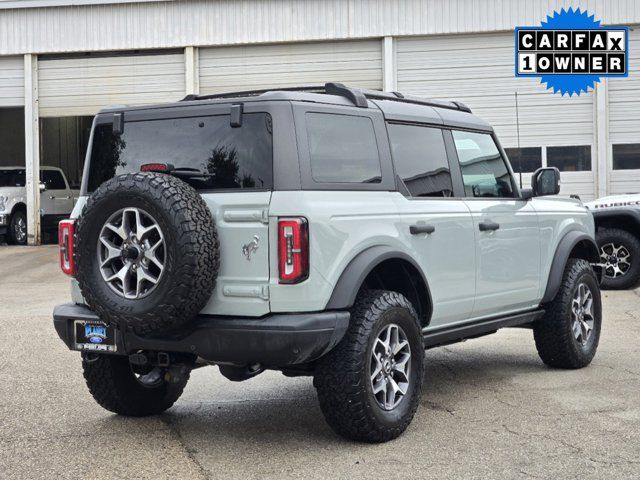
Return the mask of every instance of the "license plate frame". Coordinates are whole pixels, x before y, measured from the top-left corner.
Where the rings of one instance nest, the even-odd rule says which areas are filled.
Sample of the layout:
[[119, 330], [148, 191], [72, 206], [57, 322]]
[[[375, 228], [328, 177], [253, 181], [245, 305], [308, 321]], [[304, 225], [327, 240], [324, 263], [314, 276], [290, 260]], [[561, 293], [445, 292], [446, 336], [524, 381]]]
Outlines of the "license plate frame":
[[116, 333], [114, 327], [100, 321], [86, 320], [74, 320], [73, 324], [74, 338], [74, 345], [76, 350], [102, 352], [109, 352], [113, 353], [117, 352]]

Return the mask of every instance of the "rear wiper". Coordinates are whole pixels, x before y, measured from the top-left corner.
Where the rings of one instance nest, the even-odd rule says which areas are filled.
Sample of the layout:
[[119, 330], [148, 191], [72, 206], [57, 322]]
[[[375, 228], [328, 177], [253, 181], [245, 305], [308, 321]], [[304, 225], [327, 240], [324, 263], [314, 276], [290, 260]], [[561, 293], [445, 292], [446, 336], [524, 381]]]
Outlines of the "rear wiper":
[[179, 178], [211, 178], [213, 175], [195, 168], [187, 167], [175, 167], [171, 164], [167, 163], [147, 163], [149, 164], [144, 164], [139, 168], [143, 172], [155, 172], [173, 175]]
[[179, 168], [174, 168], [166, 172], [168, 174], [173, 175], [179, 178], [209, 178], [214, 176], [214, 175], [207, 173], [195, 168], [183, 167], [177, 167]]

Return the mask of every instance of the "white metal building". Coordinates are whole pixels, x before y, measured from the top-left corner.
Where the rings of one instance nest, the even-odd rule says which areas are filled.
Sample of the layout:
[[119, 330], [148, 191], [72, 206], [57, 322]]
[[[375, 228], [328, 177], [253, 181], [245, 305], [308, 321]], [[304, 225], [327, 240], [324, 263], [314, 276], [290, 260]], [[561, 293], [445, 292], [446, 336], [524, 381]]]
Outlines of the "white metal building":
[[[462, 101], [494, 125], [510, 156], [522, 159], [525, 173], [544, 165], [558, 166], [563, 172], [563, 193], [578, 194], [587, 200], [610, 193], [640, 192], [640, 28], [630, 31], [630, 78], [603, 80], [592, 93], [571, 98], [549, 93], [537, 79], [515, 78], [513, 28], [518, 25], [537, 25], [556, 9], [572, 6], [588, 10], [605, 24], [634, 26], [640, 24], [640, 1], [634, 0], [233, 0], [121, 0], [0, 0], [0, 165], [26, 164], [31, 202], [28, 220], [33, 233], [38, 212], [35, 175], [41, 164], [61, 166], [72, 181], [79, 181], [91, 117], [104, 105], [174, 101], [189, 93], [205, 93], [339, 81], [351, 85]], [[520, 136], [516, 136], [515, 92], [518, 92]]]

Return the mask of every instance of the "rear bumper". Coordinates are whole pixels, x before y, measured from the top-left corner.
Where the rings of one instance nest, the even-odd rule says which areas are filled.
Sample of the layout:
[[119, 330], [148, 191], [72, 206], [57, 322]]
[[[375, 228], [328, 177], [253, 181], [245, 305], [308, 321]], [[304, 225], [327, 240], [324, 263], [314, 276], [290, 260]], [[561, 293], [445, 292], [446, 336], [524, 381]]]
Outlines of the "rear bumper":
[[[186, 353], [197, 355], [208, 361], [243, 365], [257, 363], [273, 368], [306, 363], [319, 358], [336, 346], [347, 330], [350, 316], [349, 312], [330, 312], [287, 314], [274, 314], [259, 318], [238, 318], [203, 316], [196, 317], [185, 331], [177, 335], [169, 335], [150, 338], [138, 336], [130, 332], [116, 331], [117, 351], [109, 354], [126, 355], [142, 350], [148, 351]], [[74, 304], [64, 304], [56, 307], [53, 314], [55, 330], [70, 350], [76, 350], [73, 324], [74, 320], [100, 320], [98, 316], [85, 306]]]

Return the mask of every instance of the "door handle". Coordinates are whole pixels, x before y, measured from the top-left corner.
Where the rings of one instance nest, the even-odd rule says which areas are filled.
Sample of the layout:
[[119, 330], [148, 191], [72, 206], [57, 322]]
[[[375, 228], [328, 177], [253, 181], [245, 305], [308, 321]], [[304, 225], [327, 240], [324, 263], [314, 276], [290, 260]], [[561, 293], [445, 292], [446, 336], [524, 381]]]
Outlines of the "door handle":
[[499, 224], [494, 222], [489, 221], [487, 222], [483, 222], [479, 223], [479, 230], [482, 231], [494, 231], [499, 229], [500, 225]]
[[411, 225], [410, 228], [410, 232], [412, 235], [421, 234], [431, 234], [435, 231], [435, 227], [433, 225], [423, 224], [417, 224], [415, 225]]

